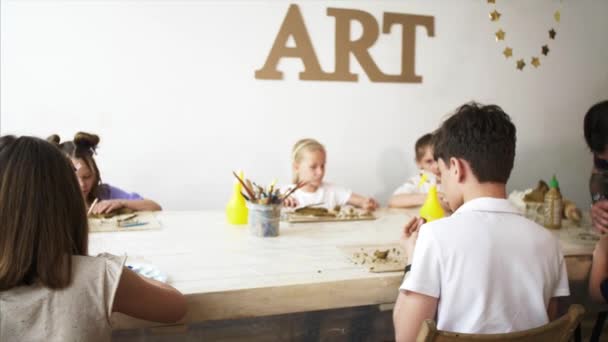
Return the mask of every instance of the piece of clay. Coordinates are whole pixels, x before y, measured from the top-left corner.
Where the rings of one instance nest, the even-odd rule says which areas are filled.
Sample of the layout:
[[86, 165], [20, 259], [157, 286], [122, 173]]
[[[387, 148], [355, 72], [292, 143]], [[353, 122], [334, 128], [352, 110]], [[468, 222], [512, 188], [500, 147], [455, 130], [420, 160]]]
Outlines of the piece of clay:
[[549, 189], [548, 185], [543, 180], [539, 180], [539, 181], [536, 188], [529, 193], [524, 196], [523, 200], [526, 202], [540, 202], [540, 203], [544, 202], [544, 198], [546, 193]]
[[379, 259], [386, 259], [389, 253], [389, 250], [382, 251], [378, 250], [377, 249], [374, 253], [374, 256]]

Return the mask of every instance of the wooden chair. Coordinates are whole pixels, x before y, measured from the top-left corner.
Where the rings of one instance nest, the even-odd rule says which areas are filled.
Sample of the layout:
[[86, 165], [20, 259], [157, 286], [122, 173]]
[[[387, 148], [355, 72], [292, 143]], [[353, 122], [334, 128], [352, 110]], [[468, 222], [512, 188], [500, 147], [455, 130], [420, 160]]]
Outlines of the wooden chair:
[[584, 309], [582, 305], [574, 304], [569, 307], [567, 314], [558, 319], [543, 326], [523, 331], [510, 333], [494, 334], [465, 334], [441, 331], [436, 329], [436, 323], [432, 320], [425, 320], [417, 337], [417, 342], [445, 342], [488, 341], [534, 342], [544, 341], [555, 342], [565, 342], [569, 341], [583, 317]]
[[603, 311], [598, 313], [597, 319], [592, 331], [592, 334], [589, 340], [589, 342], [599, 342], [600, 337], [602, 333], [604, 324], [606, 320], [608, 315], [608, 311]]

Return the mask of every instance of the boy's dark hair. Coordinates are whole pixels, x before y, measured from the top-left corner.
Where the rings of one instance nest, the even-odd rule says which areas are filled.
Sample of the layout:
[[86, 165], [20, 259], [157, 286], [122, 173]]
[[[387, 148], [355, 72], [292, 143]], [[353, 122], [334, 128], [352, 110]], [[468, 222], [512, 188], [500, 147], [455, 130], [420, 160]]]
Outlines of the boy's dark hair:
[[432, 134], [429, 133], [422, 136], [416, 141], [415, 145], [415, 149], [416, 161], [420, 161], [423, 158], [427, 148], [432, 146]]
[[482, 183], [486, 182], [507, 183], [514, 164], [516, 137], [516, 129], [510, 118], [498, 105], [482, 105], [472, 102], [463, 105], [451, 116], [447, 119], [433, 135], [434, 155], [436, 160], [441, 159], [449, 166], [449, 159], [453, 157], [462, 159], [467, 161], [478, 181]]
[[586, 114], [584, 120], [584, 133], [587, 144], [593, 153], [601, 153], [605, 151], [608, 144], [608, 99], [607, 101], [603, 101], [596, 104], [591, 107]]

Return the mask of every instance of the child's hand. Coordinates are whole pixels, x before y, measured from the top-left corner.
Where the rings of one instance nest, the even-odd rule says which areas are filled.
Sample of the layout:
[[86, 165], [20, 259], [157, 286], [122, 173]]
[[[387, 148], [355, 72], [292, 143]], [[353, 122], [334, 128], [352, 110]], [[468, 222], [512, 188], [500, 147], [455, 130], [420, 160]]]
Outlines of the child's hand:
[[115, 200], [103, 200], [95, 204], [91, 210], [92, 215], [93, 214], [102, 214], [109, 213], [111, 212], [122, 208], [125, 207], [125, 201], [123, 200], [113, 199]]
[[591, 216], [594, 229], [598, 232], [603, 234], [608, 232], [608, 200], [603, 200], [595, 203], [592, 207], [591, 212]]
[[420, 227], [425, 223], [424, 219], [416, 217], [414, 217], [404, 226], [401, 238], [400, 243], [404, 249], [408, 258], [408, 262], [411, 263], [411, 259], [413, 255], [415, 246], [419, 231]]
[[376, 210], [379, 206], [378, 202], [373, 198], [370, 197], [370, 198], [365, 199], [364, 203], [363, 201], [362, 209], [369, 211], [373, 211]]
[[296, 199], [292, 197], [287, 197], [283, 202], [283, 206], [289, 208], [294, 208], [298, 206], [298, 203]]

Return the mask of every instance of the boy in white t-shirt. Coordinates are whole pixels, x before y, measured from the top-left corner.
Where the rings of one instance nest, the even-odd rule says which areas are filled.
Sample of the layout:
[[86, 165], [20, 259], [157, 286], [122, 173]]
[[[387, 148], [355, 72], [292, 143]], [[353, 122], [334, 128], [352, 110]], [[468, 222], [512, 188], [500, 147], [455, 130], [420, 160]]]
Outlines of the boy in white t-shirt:
[[506, 199], [506, 184], [514, 164], [516, 130], [508, 115], [498, 106], [482, 106], [472, 103], [464, 105], [445, 121], [433, 137], [434, 154], [438, 162], [442, 186], [450, 207], [455, 212], [449, 217], [424, 224], [420, 218], [413, 218], [404, 229], [402, 241], [411, 265], [406, 266], [406, 274], [396, 302], [393, 315], [397, 341], [414, 341], [424, 319], [436, 319], [438, 329], [463, 333], [505, 333], [524, 330], [544, 325], [557, 314], [556, 297], [569, 296], [569, 289], [565, 263], [558, 240], [551, 232], [522, 216]]
[[434, 158], [433, 154], [432, 139], [432, 134], [429, 133], [424, 135], [417, 140], [415, 144], [416, 165], [419, 169], [418, 174], [410, 178], [395, 191], [389, 200], [388, 205], [393, 208], [405, 208], [419, 206], [423, 204], [432, 185], [437, 184], [437, 176], [438, 172], [437, 163]]

